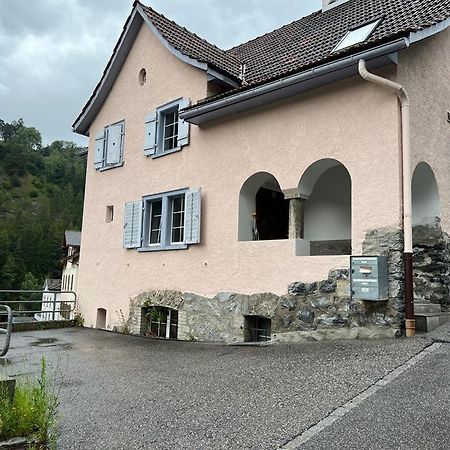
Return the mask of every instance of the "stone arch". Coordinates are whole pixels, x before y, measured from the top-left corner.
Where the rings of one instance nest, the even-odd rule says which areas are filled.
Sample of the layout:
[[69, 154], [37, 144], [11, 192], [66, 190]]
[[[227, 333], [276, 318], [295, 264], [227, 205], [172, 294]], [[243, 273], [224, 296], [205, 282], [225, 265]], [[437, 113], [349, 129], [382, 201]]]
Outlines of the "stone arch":
[[437, 218], [440, 218], [440, 197], [437, 182], [433, 171], [429, 165], [424, 162], [420, 162], [416, 167], [413, 173], [412, 180], [412, 216], [413, 226], [429, 224], [436, 222]]
[[299, 195], [303, 202], [303, 240], [309, 245], [303, 245], [298, 254], [322, 255], [345, 254], [351, 254], [351, 245], [352, 225], [351, 221], [352, 211], [352, 186], [351, 177], [346, 167], [336, 159], [322, 159], [311, 164], [302, 175], [298, 185]]
[[284, 195], [277, 180], [272, 174], [265, 172], [258, 172], [249, 177], [242, 186], [239, 195], [239, 204], [238, 241], [288, 239], [288, 223], [289, 217], [288, 206], [288, 202], [284, 199]]

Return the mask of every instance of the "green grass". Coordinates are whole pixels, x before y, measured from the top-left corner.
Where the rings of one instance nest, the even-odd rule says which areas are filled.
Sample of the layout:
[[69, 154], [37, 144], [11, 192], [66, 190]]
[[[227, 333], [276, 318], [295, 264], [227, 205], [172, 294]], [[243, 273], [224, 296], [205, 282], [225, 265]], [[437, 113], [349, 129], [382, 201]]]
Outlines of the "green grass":
[[6, 392], [0, 393], [0, 440], [6, 440], [15, 437], [27, 437], [31, 442], [42, 443], [47, 443], [51, 437], [51, 433], [55, 424], [58, 401], [57, 396], [50, 390], [47, 378], [45, 358], [41, 359], [41, 369], [40, 378], [35, 381], [23, 382], [16, 385], [15, 395], [12, 404], [9, 400]]

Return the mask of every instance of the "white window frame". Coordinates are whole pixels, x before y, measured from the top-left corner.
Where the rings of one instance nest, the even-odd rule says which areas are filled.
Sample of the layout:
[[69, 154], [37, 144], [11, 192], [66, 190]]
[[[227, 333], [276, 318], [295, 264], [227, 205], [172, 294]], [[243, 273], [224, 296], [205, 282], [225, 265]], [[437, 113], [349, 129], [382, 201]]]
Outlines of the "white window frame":
[[[182, 189], [143, 197], [143, 216], [142, 239], [142, 246], [138, 251], [149, 251], [172, 250], [186, 249], [188, 246], [185, 242], [186, 238], [185, 234], [186, 230], [186, 194], [189, 189]], [[184, 200], [183, 233], [183, 241], [179, 242], [172, 242], [173, 218], [172, 203], [174, 199], [182, 196]], [[158, 201], [162, 201], [162, 210], [160, 226], [160, 243], [150, 243], [150, 234], [152, 203]]]
[[[124, 160], [124, 151], [125, 129], [125, 120], [122, 120], [111, 124], [105, 127], [103, 131], [103, 148], [102, 161], [100, 166], [96, 167], [96, 170], [101, 171], [109, 170], [110, 169], [123, 166]], [[107, 164], [108, 150], [108, 140], [110, 129], [119, 125], [122, 127], [119, 155], [119, 162]]]
[[371, 36], [380, 23], [382, 19], [381, 18], [374, 21], [368, 22], [357, 27], [349, 30], [334, 48], [332, 53], [338, 52], [345, 49], [364, 42]]

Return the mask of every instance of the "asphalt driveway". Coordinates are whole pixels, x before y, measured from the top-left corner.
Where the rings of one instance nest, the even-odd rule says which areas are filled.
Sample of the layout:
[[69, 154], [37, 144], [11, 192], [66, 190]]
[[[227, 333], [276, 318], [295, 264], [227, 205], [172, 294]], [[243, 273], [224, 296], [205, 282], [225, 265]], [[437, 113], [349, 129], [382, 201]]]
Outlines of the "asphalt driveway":
[[346, 341], [260, 347], [230, 347], [226, 345], [155, 340], [81, 328], [14, 333], [7, 358], [10, 364], [1, 366], [0, 370], [12, 376], [33, 376], [38, 373], [40, 357], [45, 356], [60, 397], [58, 449], [265, 449], [281, 448], [340, 406], [366, 389], [430, 345], [432, 340], [422, 338], [369, 341]]

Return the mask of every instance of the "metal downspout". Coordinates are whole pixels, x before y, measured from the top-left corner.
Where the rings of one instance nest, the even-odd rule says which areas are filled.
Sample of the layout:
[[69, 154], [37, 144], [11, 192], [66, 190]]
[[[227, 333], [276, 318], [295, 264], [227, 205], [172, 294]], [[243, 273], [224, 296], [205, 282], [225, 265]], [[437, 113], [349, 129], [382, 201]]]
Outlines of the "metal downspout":
[[358, 65], [359, 74], [366, 80], [373, 83], [392, 90], [396, 92], [400, 102], [401, 108], [402, 132], [401, 159], [402, 157], [402, 184], [403, 188], [402, 203], [404, 243], [404, 286], [405, 316], [406, 336], [411, 337], [415, 335], [415, 325], [413, 295], [413, 267], [412, 256], [413, 252], [412, 233], [412, 205], [411, 182], [411, 159], [410, 136], [410, 104], [408, 95], [402, 85], [369, 72], [366, 67], [366, 63], [364, 59], [360, 59]]

